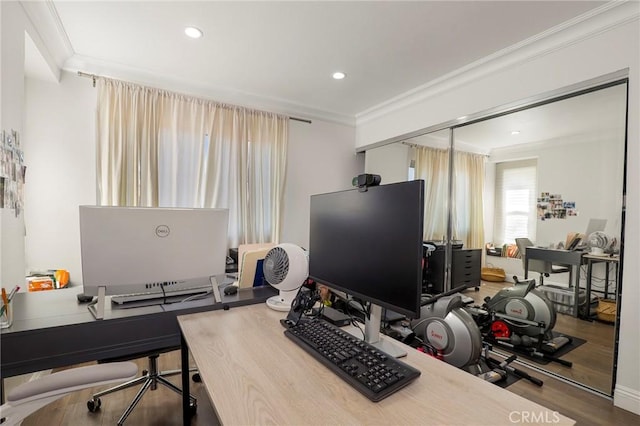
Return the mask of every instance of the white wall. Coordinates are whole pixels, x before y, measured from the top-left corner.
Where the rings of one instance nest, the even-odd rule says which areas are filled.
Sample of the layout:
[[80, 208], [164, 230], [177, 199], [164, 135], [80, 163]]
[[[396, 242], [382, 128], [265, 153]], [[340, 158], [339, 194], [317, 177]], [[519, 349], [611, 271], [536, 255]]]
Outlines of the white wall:
[[310, 125], [290, 120], [287, 179], [285, 190], [283, 225], [280, 242], [292, 242], [308, 249], [310, 204], [310, 195], [336, 191], [350, 188], [353, 177], [363, 172], [364, 166], [363, 155], [356, 155], [353, 149], [353, 142], [355, 138], [355, 128], [348, 126], [315, 120]]
[[[23, 133], [24, 52], [26, 17], [20, 5], [15, 2], [4, 2], [0, 3], [0, 107], [0, 129], [5, 131], [16, 130], [20, 135], [23, 146], [27, 141]], [[9, 288], [19, 284], [24, 288], [24, 215], [20, 213], [17, 217], [14, 210], [6, 209], [0, 209], [0, 282], [4, 286]]]
[[369, 150], [366, 152], [365, 165], [365, 169], [366, 173], [376, 174], [381, 176], [381, 183], [384, 184], [407, 181], [410, 162], [410, 147], [407, 145], [396, 143]]
[[[608, 144], [600, 140], [574, 146], [558, 144], [555, 150], [540, 150], [538, 160], [538, 188], [542, 191], [556, 193], [562, 195], [564, 201], [575, 201], [579, 216], [541, 221], [537, 221], [536, 242], [543, 245], [565, 241], [568, 232], [585, 232], [590, 218], [599, 218], [608, 220], [604, 231], [619, 238], [621, 226], [623, 174], [622, 166], [624, 159], [624, 134], [618, 145]], [[571, 171], [574, 167], [581, 170]]]
[[[627, 204], [623, 277], [624, 293], [621, 300], [620, 336], [614, 404], [640, 415], [640, 364], [638, 360], [640, 352], [640, 286], [636, 285], [640, 274], [640, 243], [638, 237], [640, 233], [640, 34], [638, 2], [629, 2], [613, 9], [605, 15], [597, 18], [602, 21], [597, 30], [591, 30], [596, 24], [586, 21], [566, 31], [576, 32], [588, 29], [589, 37], [575, 38], [564, 32], [558, 33], [543, 41], [546, 46], [527, 46], [515, 52], [500, 65], [492, 63], [472, 76], [465, 76], [456, 81], [434, 88], [421, 97], [406, 100], [396, 109], [391, 108], [358, 118], [355, 147], [362, 149], [368, 145], [417, 130], [535, 96], [628, 68], [629, 88], [627, 175]], [[526, 55], [533, 51], [538, 53]]]
[[[562, 195], [564, 201], [575, 201], [578, 216], [569, 216], [563, 219], [536, 220], [535, 244], [543, 246], [564, 242], [569, 232], [585, 232], [590, 218], [607, 219], [605, 232], [619, 239], [621, 226], [623, 176], [624, 148], [624, 128], [616, 134], [609, 134], [572, 137], [571, 139], [560, 138], [524, 146], [495, 150], [491, 155], [487, 169], [494, 169], [494, 163], [529, 158], [537, 158], [538, 192], [548, 192]], [[485, 214], [493, 218], [493, 205], [488, 205]], [[492, 234], [486, 234], [489, 242]], [[495, 175], [491, 184], [495, 183]]]
[[[66, 268], [70, 271], [72, 283], [81, 283], [78, 205], [96, 203], [95, 116], [96, 91], [88, 80], [64, 71], [59, 84], [30, 79], [26, 80], [25, 134], [30, 142], [25, 149], [25, 160], [28, 165], [29, 184], [26, 189], [26, 207], [25, 218], [27, 231], [26, 260], [28, 269]], [[352, 178], [363, 170], [363, 161], [353, 152], [354, 131], [353, 127], [314, 120], [312, 124], [290, 121], [287, 180], [284, 197], [283, 223], [280, 240], [308, 247], [309, 209], [309, 195], [349, 188]]]
[[26, 266], [28, 271], [63, 268], [69, 270], [72, 283], [81, 283], [79, 220], [78, 205], [95, 205], [96, 196], [95, 123], [96, 91], [89, 80], [64, 72], [59, 84], [32, 79], [26, 79], [25, 102], [25, 138], [29, 142], [25, 147], [25, 161], [28, 166], [28, 183], [25, 200], [26, 250]]

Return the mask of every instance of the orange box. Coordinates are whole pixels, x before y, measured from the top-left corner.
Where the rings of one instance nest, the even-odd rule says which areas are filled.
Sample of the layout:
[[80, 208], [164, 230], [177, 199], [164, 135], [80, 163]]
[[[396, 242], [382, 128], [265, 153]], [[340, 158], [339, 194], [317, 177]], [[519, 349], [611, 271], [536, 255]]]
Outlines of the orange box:
[[28, 284], [28, 291], [30, 292], [50, 290], [54, 289], [53, 279], [49, 277], [31, 277], [27, 278]]

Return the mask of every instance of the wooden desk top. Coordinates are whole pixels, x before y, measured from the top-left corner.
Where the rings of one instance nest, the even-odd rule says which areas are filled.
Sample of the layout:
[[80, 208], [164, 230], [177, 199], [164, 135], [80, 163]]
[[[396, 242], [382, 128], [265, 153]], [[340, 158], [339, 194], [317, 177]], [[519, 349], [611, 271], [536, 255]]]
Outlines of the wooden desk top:
[[573, 420], [408, 347], [408, 356], [402, 360], [422, 371], [422, 376], [405, 388], [378, 403], [371, 402], [287, 338], [279, 321], [285, 314], [268, 309], [263, 304], [220, 311], [178, 316], [179, 324], [217, 414], [222, 424], [236, 425], [261, 424], [353, 424], [434, 425], [452, 424], [465, 425], [512, 425], [538, 419], [534, 423], [575, 424]]

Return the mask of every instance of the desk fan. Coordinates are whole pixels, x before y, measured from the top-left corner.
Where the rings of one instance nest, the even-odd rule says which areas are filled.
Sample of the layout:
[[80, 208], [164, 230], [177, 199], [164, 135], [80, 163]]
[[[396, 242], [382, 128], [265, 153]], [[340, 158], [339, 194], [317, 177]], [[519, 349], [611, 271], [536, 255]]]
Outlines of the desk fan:
[[590, 234], [588, 238], [588, 242], [590, 249], [590, 253], [596, 255], [600, 255], [604, 254], [605, 249], [607, 249], [610, 245], [610, 239], [608, 235], [601, 231], [597, 231]]
[[265, 280], [275, 288], [279, 290], [279, 295], [269, 298], [266, 302], [268, 307], [278, 311], [289, 312], [292, 302], [295, 298], [297, 291], [308, 277], [308, 256], [304, 249], [294, 244], [286, 243], [282, 243], [273, 248], [266, 254], [263, 264], [263, 269]]

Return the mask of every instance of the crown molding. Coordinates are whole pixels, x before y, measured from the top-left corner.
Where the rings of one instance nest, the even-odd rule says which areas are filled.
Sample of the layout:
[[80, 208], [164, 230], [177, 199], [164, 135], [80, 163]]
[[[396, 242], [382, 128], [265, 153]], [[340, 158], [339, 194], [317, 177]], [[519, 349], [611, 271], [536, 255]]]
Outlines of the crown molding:
[[52, 0], [36, 2], [26, 1], [20, 2], [31, 22], [35, 33], [34, 41], [50, 66], [57, 76], [63, 70], [75, 72], [80, 71], [124, 80], [213, 99], [218, 101], [267, 110], [274, 112], [337, 123], [353, 127], [366, 123], [379, 117], [407, 107], [471, 81], [530, 60], [638, 19], [640, 14], [637, 2], [624, 0], [611, 2], [523, 41], [511, 46], [388, 100], [353, 116], [318, 109], [283, 99], [271, 97], [210, 85], [195, 85], [190, 81], [169, 77], [147, 70], [137, 69], [120, 64], [109, 63], [92, 58], [75, 54]]
[[59, 75], [65, 61], [75, 53], [72, 46], [52, 1], [47, 0], [45, 1], [21, 1], [20, 3], [30, 23], [29, 33], [41, 54], [45, 59], [51, 68], [55, 67], [54, 74]]
[[356, 114], [356, 126], [364, 124], [380, 117], [413, 105], [432, 97], [491, 74], [504, 70], [564, 48], [568, 46], [639, 19], [640, 15], [640, 7], [637, 1], [622, 0], [610, 2], [577, 17], [465, 66], [443, 76], [390, 99], [360, 113]]
[[209, 99], [216, 102], [225, 103], [287, 115], [310, 120], [315, 119], [355, 127], [355, 117], [312, 108], [276, 97], [268, 97], [232, 89], [223, 88], [205, 84], [195, 84], [189, 80], [170, 77], [151, 71], [105, 61], [90, 57], [75, 54], [64, 63], [63, 70], [75, 73], [79, 71], [101, 77], [126, 81], [138, 84], [186, 94], [191, 96]]
[[20, 1], [21, 5], [32, 24], [34, 35], [34, 41], [59, 80], [61, 70], [74, 72], [81, 71], [105, 77], [109, 77], [188, 94], [195, 96], [209, 98], [218, 102], [233, 104], [308, 119], [315, 119], [355, 127], [355, 117], [314, 108], [301, 104], [273, 97], [267, 97], [246, 92], [207, 85], [195, 85], [190, 81], [166, 76], [147, 70], [138, 69], [120, 64], [108, 62], [85, 56], [77, 55], [74, 50], [53, 2], [47, 1]]

